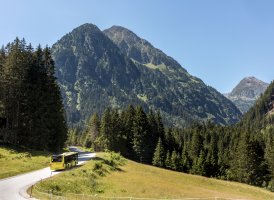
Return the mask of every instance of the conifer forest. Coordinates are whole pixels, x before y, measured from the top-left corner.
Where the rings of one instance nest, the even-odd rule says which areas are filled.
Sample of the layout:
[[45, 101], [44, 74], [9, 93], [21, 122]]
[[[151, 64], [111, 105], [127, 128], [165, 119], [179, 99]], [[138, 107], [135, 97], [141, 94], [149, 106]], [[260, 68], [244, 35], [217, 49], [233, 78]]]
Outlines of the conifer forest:
[[43, 48], [39, 46], [35, 49], [29, 44], [28, 46], [24, 39], [20, 40], [17, 37], [13, 42], [8, 44], [0, 49], [0, 101], [1, 133], [1, 140], [8, 144], [29, 148], [58, 152], [63, 146], [66, 139], [67, 128], [60, 91], [54, 74], [55, 70], [54, 63], [51, 57], [50, 47]]

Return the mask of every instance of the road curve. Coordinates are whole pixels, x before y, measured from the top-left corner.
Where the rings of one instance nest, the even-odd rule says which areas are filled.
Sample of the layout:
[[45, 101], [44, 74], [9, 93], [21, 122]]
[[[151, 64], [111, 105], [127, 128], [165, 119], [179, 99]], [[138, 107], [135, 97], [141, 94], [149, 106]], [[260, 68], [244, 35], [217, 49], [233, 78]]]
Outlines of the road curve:
[[[48, 178], [57, 174], [61, 173], [63, 171], [51, 172], [51, 171], [49, 167], [43, 169], [24, 174], [15, 176], [9, 178], [3, 179], [0, 180], [0, 200], [21, 200], [30, 199], [28, 194], [26, 192], [27, 188], [34, 184], [42, 179]], [[89, 160], [96, 155], [94, 154], [96, 153], [89, 153], [83, 152], [79, 150], [79, 162], [78, 166]]]

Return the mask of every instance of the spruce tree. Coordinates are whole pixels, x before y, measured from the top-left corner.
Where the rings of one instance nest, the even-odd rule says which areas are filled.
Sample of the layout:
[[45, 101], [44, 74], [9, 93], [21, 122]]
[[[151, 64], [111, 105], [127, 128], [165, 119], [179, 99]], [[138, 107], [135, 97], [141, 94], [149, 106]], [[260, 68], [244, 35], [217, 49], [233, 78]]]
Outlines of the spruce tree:
[[125, 138], [123, 137], [122, 132], [123, 131], [121, 122], [120, 115], [118, 109], [113, 109], [111, 113], [111, 126], [112, 124], [111, 131], [112, 129], [111, 134], [110, 145], [110, 149], [117, 152], [121, 152], [123, 156], [124, 151], [125, 153], [125, 148], [124, 148], [126, 141], [125, 143]]
[[191, 162], [190, 164], [190, 159], [187, 152], [186, 148], [186, 144], [185, 144], [182, 151], [181, 161], [182, 169], [183, 172], [187, 172], [190, 170]]
[[171, 156], [169, 151], [167, 151], [165, 162], [165, 166], [167, 169], [171, 169]]
[[154, 166], [163, 167], [165, 166], [165, 152], [163, 144], [161, 138], [159, 138], [158, 141], [154, 154], [152, 163]]
[[6, 54], [4, 46], [2, 46], [2, 48], [0, 50], [0, 116], [3, 117], [4, 115], [4, 106], [3, 102], [5, 86], [4, 77], [4, 65], [6, 57]]
[[217, 176], [218, 172], [218, 157], [217, 140], [216, 133], [212, 132], [210, 132], [211, 138], [209, 143], [208, 148], [206, 159], [207, 167], [207, 176]]
[[105, 150], [111, 150], [110, 147], [112, 146], [110, 146], [112, 138], [112, 127], [111, 116], [111, 112], [110, 108], [106, 108], [101, 119], [100, 132], [100, 137], [98, 139], [97, 143], [100, 147], [101, 148]]
[[179, 170], [180, 166], [180, 158], [176, 151], [177, 150], [173, 150], [171, 156], [170, 163], [171, 169], [175, 170]]
[[235, 153], [231, 168], [233, 173], [234, 179], [240, 182], [241, 182], [253, 185], [261, 185], [263, 181], [263, 174], [265, 174], [266, 167], [263, 160], [263, 151], [258, 142], [250, 139], [250, 137], [249, 133], [244, 133], [241, 137]]
[[27, 73], [28, 68], [28, 64], [25, 58], [25, 40], [20, 40], [17, 38], [6, 47], [7, 51], [7, 56], [3, 65], [3, 69], [4, 83], [5, 85], [3, 93], [3, 102], [5, 106], [5, 111], [8, 123], [8, 125], [12, 130], [9, 135], [8, 141], [14, 144], [21, 145], [25, 137], [26, 132], [22, 132], [21, 125], [22, 127], [21, 120], [21, 116], [22, 103], [24, 95], [24, 89], [25, 89], [23, 81], [24, 81]]
[[54, 77], [55, 71], [54, 62], [51, 56], [50, 50], [47, 46], [43, 52], [43, 63], [46, 74], [45, 78], [46, 82], [44, 84], [46, 88], [43, 101], [44, 105], [47, 109], [44, 114], [45, 120], [47, 117], [47, 127], [49, 135], [49, 139], [48, 148], [57, 151], [61, 150], [66, 140], [67, 136], [67, 127], [64, 108], [62, 103], [62, 99], [60, 89], [57, 83], [55, 76]]
[[[154, 152], [160, 136], [158, 130], [158, 126], [155, 115], [152, 110], [150, 110], [148, 115], [149, 131], [148, 137], [149, 137], [148, 151], [150, 151], [147, 153], [151, 155], [152, 156], [148, 159], [152, 161]], [[163, 140], [165, 138], [161, 138], [163, 142]]]
[[273, 137], [274, 129], [272, 126], [268, 131], [266, 144], [265, 153], [265, 159], [267, 163], [268, 169], [270, 173], [270, 177], [271, 179], [270, 183], [268, 187], [273, 191], [274, 191], [274, 141]]
[[91, 147], [93, 143], [93, 146], [94, 150], [96, 151], [96, 145], [94, 143], [95, 140], [98, 136], [99, 135], [100, 121], [99, 117], [97, 113], [94, 113], [90, 118], [88, 121], [86, 131], [87, 134], [86, 135], [85, 144], [83, 144], [87, 147]]
[[137, 106], [135, 116], [133, 125], [132, 129], [133, 135], [133, 148], [135, 155], [135, 159], [142, 163], [144, 162], [148, 162], [149, 155], [147, 154], [146, 149], [147, 145], [149, 142], [146, 137], [147, 137], [148, 131], [148, 124], [147, 117], [141, 106]]
[[192, 159], [193, 160], [197, 159], [200, 155], [200, 153], [203, 149], [203, 139], [200, 133], [201, 131], [200, 127], [198, 127], [194, 129], [194, 133], [193, 133], [191, 145], [190, 150], [190, 155]]
[[134, 136], [133, 129], [135, 117], [135, 112], [136, 114], [135, 108], [131, 105], [129, 105], [125, 111], [125, 112], [122, 119], [124, 127], [124, 131], [123, 131], [125, 136], [126, 142], [126, 149], [125, 156], [126, 156], [131, 159], [133, 159], [135, 158], [135, 154], [133, 148], [133, 144]]
[[207, 162], [206, 164], [205, 152], [203, 151], [202, 150], [199, 156], [200, 157], [195, 158], [195, 159], [192, 166], [191, 173], [198, 175], [204, 176], [208, 175], [206, 173], [206, 166]]

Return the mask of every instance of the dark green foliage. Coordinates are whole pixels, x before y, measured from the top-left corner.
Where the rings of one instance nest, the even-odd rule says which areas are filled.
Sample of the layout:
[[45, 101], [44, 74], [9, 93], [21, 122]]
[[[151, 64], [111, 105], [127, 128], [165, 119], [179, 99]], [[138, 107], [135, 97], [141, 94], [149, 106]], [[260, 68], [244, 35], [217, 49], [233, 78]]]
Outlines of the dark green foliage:
[[40, 46], [34, 51], [31, 45], [26, 45], [25, 40], [19, 40], [17, 37], [16, 40], [6, 46], [6, 48], [1, 50], [0, 61], [1, 91], [0, 101], [3, 105], [2, 115], [6, 118], [7, 124], [5, 131], [1, 131], [4, 142], [15, 145], [24, 146], [30, 148], [54, 151], [58, 151], [63, 147], [67, 134], [67, 129], [60, 91], [54, 76], [54, 63], [51, 57], [50, 49], [47, 46], [44, 50]]
[[171, 156], [169, 151], [167, 151], [165, 162], [164, 164], [166, 165], [164, 165], [167, 169], [171, 169]]
[[204, 151], [201, 151], [198, 157], [196, 157], [193, 161], [193, 165], [191, 171], [191, 173], [204, 176], [207, 176], [206, 166], [207, 164]]
[[147, 144], [151, 141], [148, 141], [149, 139], [148, 135], [149, 127], [146, 114], [145, 113], [142, 108], [143, 107], [138, 106], [136, 109], [136, 111], [133, 125], [132, 129], [133, 133], [133, 148], [135, 155], [135, 159], [141, 162], [148, 162], [148, 161], [149, 158], [147, 150], [148, 146]]
[[134, 107], [131, 105], [129, 105], [126, 110], [121, 113], [121, 117], [122, 124], [121, 122], [122, 133], [124, 133], [125, 145], [125, 151], [121, 153], [130, 159], [134, 159], [134, 152], [132, 144], [133, 144], [133, 129], [132, 129], [134, 122], [135, 112], [136, 112]]
[[104, 140], [104, 149], [112, 150], [112, 145], [114, 141], [113, 142], [114, 137], [112, 129], [111, 113], [110, 108], [107, 108], [104, 112], [101, 120], [100, 133], [100, 137], [101, 135], [103, 142]]
[[76, 128], [72, 128], [68, 130], [68, 135], [66, 143], [68, 145], [78, 145], [78, 143], [77, 139], [80, 137], [78, 137], [79, 133], [78, 135], [77, 130]]
[[[97, 151], [107, 150], [119, 152], [125, 157], [145, 163], [152, 163], [154, 152], [159, 138], [165, 141], [164, 134], [164, 128], [162, 124], [161, 117], [157, 114], [150, 112], [148, 117], [141, 106], [134, 107], [131, 105], [121, 112], [116, 109], [106, 108], [101, 117], [95, 113], [87, 123], [85, 130], [82, 131], [76, 127], [69, 130], [67, 144], [74, 145], [83, 145], [87, 147], [92, 147]], [[164, 148], [164, 143], [162, 143], [162, 144]]]
[[198, 127], [194, 129], [194, 132], [191, 144], [190, 154], [193, 160], [196, 158], [198, 158], [200, 154], [203, 149], [203, 139], [201, 135], [201, 131], [202, 131], [200, 127]]
[[181, 161], [181, 167], [183, 172], [189, 172], [189, 171], [191, 167], [190, 159], [188, 153], [186, 149], [186, 145], [185, 144], [182, 152]]
[[170, 168], [174, 170], [179, 170], [180, 168], [180, 157], [177, 153], [176, 150], [173, 150], [171, 155], [170, 162]]
[[236, 149], [232, 163], [231, 169], [233, 173], [234, 177], [233, 179], [238, 181], [241, 182], [254, 185], [262, 186], [263, 182], [267, 180], [265, 176], [267, 175], [267, 170], [264, 159], [263, 160], [264, 153], [262, 148], [258, 142], [256, 141], [251, 141], [249, 134], [243, 134], [240, 139], [239, 143]]
[[[165, 163], [165, 152], [164, 147], [162, 141], [162, 140], [163, 139], [159, 138], [154, 154], [152, 164], [159, 167], [163, 167], [168, 164], [170, 164], [170, 159], [169, 161], [170, 157], [169, 159], [168, 157]], [[169, 157], [169, 155], [167, 156]]]
[[269, 189], [273, 191], [274, 191], [274, 138], [274, 129], [272, 126], [267, 132], [267, 138], [265, 152], [265, 157], [270, 174], [271, 182], [269, 186]]
[[97, 147], [96, 144], [93, 144], [93, 147], [92, 144], [92, 143], [99, 134], [99, 130], [100, 124], [99, 117], [97, 113], [93, 114], [89, 120], [88, 119], [85, 135], [84, 146], [89, 148], [92, 146], [93, 148], [96, 152], [97, 151]]

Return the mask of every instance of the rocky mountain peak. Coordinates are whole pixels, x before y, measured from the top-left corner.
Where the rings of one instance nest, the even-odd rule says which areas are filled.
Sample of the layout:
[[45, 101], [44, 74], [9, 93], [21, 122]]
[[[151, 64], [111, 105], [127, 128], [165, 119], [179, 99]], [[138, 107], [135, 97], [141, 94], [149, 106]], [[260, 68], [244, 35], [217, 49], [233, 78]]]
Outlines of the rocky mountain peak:
[[[105, 47], [108, 42], [108, 48], [115, 48], [117, 49], [116, 45], [112, 45], [112, 43], [101, 31], [96, 25], [88, 23], [86, 23], [74, 29], [69, 33], [68, 33], [64, 36], [55, 44], [53, 46], [54, 49], [58, 49], [58, 44], [60, 43], [64, 44], [67, 48], [72, 48], [73, 52], [78, 52], [78, 50], [85, 51], [85, 54], [90, 53], [98, 53], [99, 48], [100, 49], [99, 53], [105, 50], [102, 48]], [[78, 47], [77, 51], [76, 50]]]
[[234, 97], [238, 97], [236, 98], [242, 97], [240, 98], [256, 99], [265, 91], [269, 84], [266, 83], [260, 80], [253, 76], [249, 76], [251, 77], [247, 77], [241, 80], [239, 83], [232, 91], [229, 95], [229, 96]]
[[262, 81], [253, 76], [249, 76], [251, 77], [246, 77], [242, 79], [230, 93], [226, 94], [227, 97], [234, 102], [235, 105], [244, 113], [248, 111], [248, 110], [255, 102], [260, 96], [267, 88], [269, 84]]
[[123, 41], [124, 40], [128, 41], [133, 40], [130, 42], [135, 42], [143, 40], [130, 30], [121, 26], [117, 26], [115, 25], [110, 28], [103, 31], [107, 36], [112, 38], [119, 43]]

